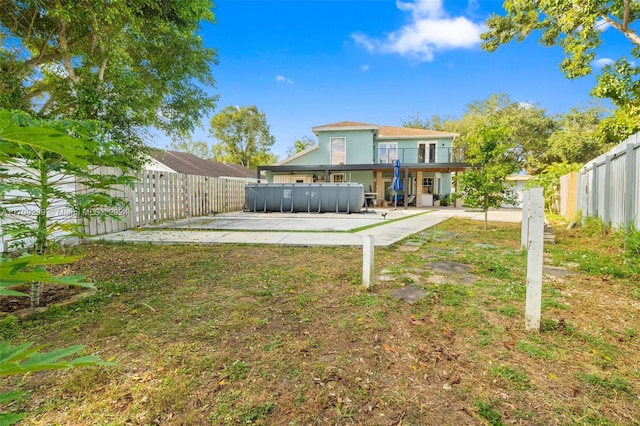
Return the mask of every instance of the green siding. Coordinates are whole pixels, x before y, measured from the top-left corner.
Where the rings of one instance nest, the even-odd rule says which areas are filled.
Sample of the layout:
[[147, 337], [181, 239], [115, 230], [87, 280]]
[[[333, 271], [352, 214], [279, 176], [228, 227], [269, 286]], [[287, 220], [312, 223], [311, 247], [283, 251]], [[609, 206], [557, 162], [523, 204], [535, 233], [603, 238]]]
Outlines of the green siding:
[[349, 180], [349, 174], [351, 179], [350, 181], [356, 183], [362, 183], [364, 188], [364, 192], [370, 192], [368, 187], [374, 188], [374, 176], [373, 172], [369, 171], [355, 171], [353, 172], [347, 172], [347, 180]]
[[443, 197], [449, 194], [451, 194], [452, 190], [452, 182], [451, 173], [442, 173], [440, 174], [441, 180], [441, 197]]
[[325, 147], [324, 151], [321, 144], [319, 148], [299, 157], [298, 157], [287, 162], [286, 165], [323, 165], [328, 163], [329, 155]]
[[387, 140], [376, 141], [374, 145], [374, 149], [376, 153], [378, 152], [379, 144], [392, 143], [396, 143], [398, 150], [398, 156], [403, 163], [418, 163], [418, 145], [420, 142], [429, 143], [436, 143], [436, 163], [444, 163], [449, 162], [449, 153], [452, 146], [452, 139], [423, 139], [417, 138], [415, 139]]
[[356, 131], [332, 131], [320, 132], [318, 137], [319, 141], [319, 148], [307, 154], [286, 162], [287, 165], [326, 165], [331, 163], [331, 157], [330, 144], [331, 138], [338, 137], [344, 137], [346, 140], [346, 164], [371, 164], [373, 159], [373, 133], [368, 130], [360, 130]]
[[436, 163], [444, 163], [449, 162], [449, 157], [450, 149], [452, 146], [452, 139], [444, 139], [442, 140], [436, 140], [437, 143], [436, 148]]

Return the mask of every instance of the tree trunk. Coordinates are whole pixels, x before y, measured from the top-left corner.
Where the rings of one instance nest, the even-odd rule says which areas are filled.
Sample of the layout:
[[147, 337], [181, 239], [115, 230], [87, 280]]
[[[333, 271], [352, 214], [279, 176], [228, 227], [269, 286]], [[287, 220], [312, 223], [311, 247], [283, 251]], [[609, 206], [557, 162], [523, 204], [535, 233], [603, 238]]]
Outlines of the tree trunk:
[[487, 194], [485, 194], [484, 205], [484, 230], [487, 230], [488, 228], [488, 207], [489, 195]]
[[[35, 246], [35, 254], [42, 255], [46, 254], [47, 234], [47, 222], [49, 202], [48, 196], [49, 192], [48, 169], [46, 162], [43, 158], [38, 161], [38, 168], [40, 187], [40, 192], [39, 209], [37, 215], [37, 228]], [[30, 290], [30, 298], [31, 308], [40, 306], [41, 286], [41, 282], [32, 282]]]

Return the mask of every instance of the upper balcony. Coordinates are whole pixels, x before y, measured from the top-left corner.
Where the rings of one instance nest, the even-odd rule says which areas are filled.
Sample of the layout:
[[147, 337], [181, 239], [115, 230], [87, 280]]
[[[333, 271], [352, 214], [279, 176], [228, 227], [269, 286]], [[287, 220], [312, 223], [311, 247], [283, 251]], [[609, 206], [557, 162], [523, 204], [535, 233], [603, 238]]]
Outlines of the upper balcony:
[[374, 149], [374, 163], [379, 164], [393, 164], [398, 158], [402, 164], [426, 164], [449, 163], [464, 163], [464, 153], [461, 149], [457, 149], [449, 147], [438, 147], [434, 144], [427, 147], [411, 148], [378, 147]]

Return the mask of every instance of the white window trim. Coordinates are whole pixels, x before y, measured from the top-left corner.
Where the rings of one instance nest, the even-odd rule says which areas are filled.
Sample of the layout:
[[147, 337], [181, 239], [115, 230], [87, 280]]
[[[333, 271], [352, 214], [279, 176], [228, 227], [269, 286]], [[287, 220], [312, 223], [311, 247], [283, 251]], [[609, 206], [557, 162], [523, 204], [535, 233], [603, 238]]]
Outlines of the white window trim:
[[[342, 183], [346, 182], [346, 177], [345, 173], [334, 173], [332, 174], [331, 175], [331, 182]], [[339, 177], [342, 179], [337, 180], [335, 179]]]
[[[437, 158], [438, 146], [437, 142], [429, 141], [418, 141], [418, 156], [419, 158], [420, 145], [424, 146], [424, 164], [433, 164], [438, 162]], [[434, 156], [433, 161], [429, 161], [430, 146], [434, 144]]]
[[[398, 157], [398, 142], [379, 142], [378, 145], [378, 163], [382, 163], [382, 152], [383, 148], [385, 149], [387, 154], [386, 156], [388, 161], [384, 163], [393, 163]], [[392, 149], [395, 154], [393, 157], [389, 155]]]
[[[346, 137], [331, 137], [330, 140], [330, 161], [332, 165], [346, 164], [347, 163], [346, 154]], [[334, 140], [338, 140], [338, 139], [342, 140], [344, 144], [343, 159], [343, 161], [339, 162], [338, 161], [334, 161], [334, 151], [333, 144]]]

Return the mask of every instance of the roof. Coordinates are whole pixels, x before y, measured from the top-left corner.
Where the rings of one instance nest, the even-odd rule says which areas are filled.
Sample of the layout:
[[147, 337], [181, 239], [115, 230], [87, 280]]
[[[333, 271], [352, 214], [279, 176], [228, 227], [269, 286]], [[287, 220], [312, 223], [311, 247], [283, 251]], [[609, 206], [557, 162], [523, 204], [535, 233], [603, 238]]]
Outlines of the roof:
[[153, 150], [150, 155], [159, 162], [178, 173], [190, 174], [214, 177], [231, 177], [252, 178], [256, 178], [256, 171], [249, 169], [237, 164], [218, 162], [210, 160], [205, 160], [189, 153], [167, 150]]
[[412, 139], [419, 138], [450, 138], [460, 136], [456, 133], [446, 132], [424, 129], [403, 127], [385, 126], [380, 126], [376, 139], [391, 139], [412, 138]]
[[403, 127], [388, 126], [347, 121], [340, 122], [313, 127], [312, 130], [315, 134], [319, 131], [362, 130], [377, 130], [376, 139], [407, 139], [424, 138], [428, 139], [445, 138], [454, 138], [460, 135], [456, 133], [444, 132], [432, 130]]
[[314, 133], [318, 131], [343, 130], [377, 130], [381, 127], [379, 125], [363, 123], [348, 121], [344, 121], [335, 123], [318, 126], [311, 128]]

